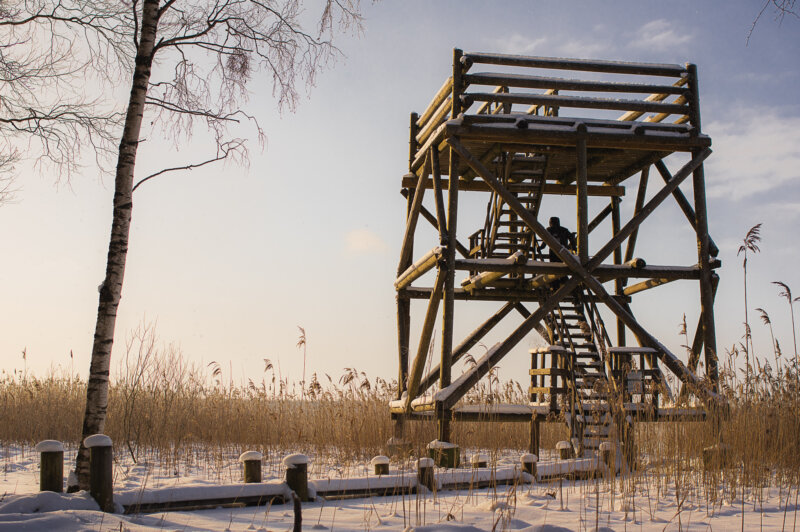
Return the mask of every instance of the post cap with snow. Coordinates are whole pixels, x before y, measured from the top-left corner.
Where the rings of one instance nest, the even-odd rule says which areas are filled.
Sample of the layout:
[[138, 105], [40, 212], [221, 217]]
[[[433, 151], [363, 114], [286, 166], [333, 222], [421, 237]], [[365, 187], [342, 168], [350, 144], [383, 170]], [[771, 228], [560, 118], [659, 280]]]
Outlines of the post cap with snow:
[[534, 454], [530, 453], [526, 453], [522, 455], [521, 455], [520, 459], [521, 463], [537, 463], [538, 461], [538, 456]]
[[432, 440], [427, 446], [428, 449], [452, 449], [458, 447], [455, 444], [438, 440]]
[[298, 453], [290, 454], [283, 458], [282, 462], [284, 466], [292, 468], [298, 465], [304, 465], [309, 463], [309, 459], [306, 455]]
[[64, 447], [61, 441], [54, 440], [44, 440], [36, 444], [35, 449], [36, 451], [41, 453], [60, 452], [64, 452]]
[[390, 461], [388, 457], [383, 455], [378, 455], [373, 458], [370, 462], [371, 465], [386, 465], [390, 463]]
[[85, 447], [89, 448], [98, 447], [112, 447], [112, 441], [110, 437], [106, 435], [102, 434], [96, 434], [87, 437], [84, 442]]
[[263, 457], [262, 453], [255, 451], [246, 451], [241, 454], [239, 458], [239, 462], [254, 461], [261, 461]]
[[558, 441], [556, 445], [556, 449], [560, 450], [563, 449], [570, 449], [572, 446], [570, 442], [566, 441]]

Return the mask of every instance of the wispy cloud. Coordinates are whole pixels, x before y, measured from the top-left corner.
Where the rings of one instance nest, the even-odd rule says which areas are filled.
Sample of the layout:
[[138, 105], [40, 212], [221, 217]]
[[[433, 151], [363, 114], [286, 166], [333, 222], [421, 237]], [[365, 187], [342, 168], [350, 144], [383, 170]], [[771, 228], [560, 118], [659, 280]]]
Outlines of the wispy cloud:
[[503, 53], [525, 55], [535, 55], [543, 53], [547, 40], [545, 37], [533, 38], [516, 33], [509, 36], [495, 39], [487, 39], [487, 43], [491, 48], [499, 53]]
[[751, 194], [768, 192], [792, 181], [800, 180], [800, 146], [797, 142], [797, 136], [800, 129], [800, 116], [787, 116], [772, 108], [732, 110], [730, 120], [711, 122], [706, 127], [706, 132], [712, 137], [714, 153], [709, 161], [709, 175], [707, 185], [709, 196], [738, 200]]
[[366, 228], [352, 230], [345, 235], [346, 245], [346, 249], [350, 252], [358, 254], [372, 254], [383, 253], [389, 250], [388, 246], [378, 234]]
[[664, 19], [657, 19], [646, 24], [636, 31], [633, 39], [630, 43], [631, 46], [644, 49], [660, 51], [669, 50], [692, 41], [693, 36], [687, 33], [682, 33], [680, 29], [675, 27], [673, 23]]

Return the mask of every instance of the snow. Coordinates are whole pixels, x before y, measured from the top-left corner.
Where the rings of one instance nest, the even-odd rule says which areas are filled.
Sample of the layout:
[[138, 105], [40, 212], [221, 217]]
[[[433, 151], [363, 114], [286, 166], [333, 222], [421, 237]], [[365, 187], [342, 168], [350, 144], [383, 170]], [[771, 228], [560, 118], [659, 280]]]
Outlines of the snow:
[[571, 443], [567, 441], [558, 441], [556, 445], [556, 449], [560, 450], [565, 449], [570, 449], [571, 447]]
[[299, 453], [291, 454], [283, 458], [282, 462], [284, 466], [291, 467], [298, 465], [308, 464], [309, 460], [307, 456]]
[[613, 442], [605, 441], [600, 443], [599, 447], [599, 451], [604, 452], [608, 452], [614, 450], [614, 446]]
[[421, 468], [432, 467], [434, 466], [434, 460], [428, 457], [419, 458], [416, 462], [417, 469]]
[[390, 464], [390, 460], [388, 457], [381, 455], [377, 456], [375, 456], [370, 462], [371, 465], [386, 465]]
[[239, 456], [239, 462], [254, 461], [260, 461], [264, 458], [261, 452], [255, 451], [246, 451]]
[[112, 442], [111, 438], [103, 434], [96, 434], [86, 438], [84, 441], [84, 445], [88, 448], [99, 447], [108, 447], [112, 446]]
[[458, 447], [458, 446], [452, 443], [442, 441], [438, 440], [434, 440], [427, 444], [427, 449], [452, 449]]
[[63, 452], [64, 448], [63, 444], [59, 441], [55, 440], [45, 440], [40, 442], [35, 446], [35, 450], [40, 453], [44, 453]]
[[529, 453], [524, 453], [520, 458], [520, 462], [524, 464], [529, 463], [537, 463], [538, 459], [537, 455]]
[[[410, 491], [417, 484], [412, 462], [391, 461], [397, 473], [380, 477], [370, 474], [367, 462], [349, 469], [342, 464], [325, 464], [315, 456], [309, 482], [321, 497], [335, 496], [335, 491], [354, 491], [361, 488], [389, 487], [386, 496], [375, 495], [339, 500], [319, 499], [303, 504], [303, 530], [356, 531], [363, 530], [452, 532], [516, 530], [531, 532], [560, 532], [574, 530], [610, 530], [673, 531], [683, 530], [781, 530], [785, 520], [786, 530], [791, 530], [798, 509], [793, 490], [787, 500], [786, 486], [723, 493], [715, 505], [703, 497], [702, 471], [685, 471], [698, 489], [682, 490], [677, 497], [673, 482], [666, 479], [639, 477], [635, 492], [620, 493], [620, 487], [634, 484], [620, 479], [612, 485], [605, 478], [585, 480], [551, 478], [556, 474], [580, 473], [596, 467], [597, 459], [550, 460], [553, 450], [543, 450], [537, 468], [539, 483], [527, 483], [533, 479], [519, 470], [520, 455], [509, 451], [497, 453], [497, 467], [474, 470], [468, 467], [450, 470], [436, 469], [436, 491]], [[293, 519], [292, 504], [276, 501], [269, 505], [127, 515], [102, 513], [87, 492], [64, 494], [38, 491], [39, 455], [30, 447], [4, 447], [1, 457], [2, 467], [0, 479], [0, 530], [41, 532], [90, 530], [135, 532], [176, 531], [291, 531]], [[134, 464], [122, 453], [115, 462], [115, 501], [129, 503], [128, 497], [138, 497], [142, 500], [172, 500], [179, 495], [195, 497], [250, 494], [282, 491], [280, 453], [267, 454], [265, 468], [267, 480], [260, 484], [243, 484], [234, 478], [242, 473], [237, 451], [205, 463], [182, 464], [175, 469], [146, 463]], [[66, 450], [65, 471], [73, 465], [75, 449]], [[479, 454], [488, 450], [471, 448], [470, 453]], [[495, 484], [481, 488], [483, 482]]]
[[474, 465], [481, 463], [488, 463], [489, 460], [488, 455], [482, 453], [472, 454], [470, 461]]

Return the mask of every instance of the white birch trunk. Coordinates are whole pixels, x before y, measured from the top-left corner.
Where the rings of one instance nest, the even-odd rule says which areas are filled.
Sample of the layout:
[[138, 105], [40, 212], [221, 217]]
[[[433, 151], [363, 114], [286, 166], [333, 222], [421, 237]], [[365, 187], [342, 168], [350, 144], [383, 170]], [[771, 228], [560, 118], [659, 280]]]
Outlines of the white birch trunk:
[[[132, 210], [132, 191], [135, 162], [154, 52], [159, 16], [159, 0], [144, 0], [142, 6], [141, 27], [129, 102], [124, 128], [119, 147], [113, 203], [113, 216], [105, 279], [100, 289], [98, 312], [92, 352], [85, 413], [81, 440], [90, 435], [103, 432], [107, 413], [110, 361], [118, 307], [120, 302], [127, 252]], [[89, 489], [89, 455], [82, 441], [76, 461], [76, 474], [80, 489]]]

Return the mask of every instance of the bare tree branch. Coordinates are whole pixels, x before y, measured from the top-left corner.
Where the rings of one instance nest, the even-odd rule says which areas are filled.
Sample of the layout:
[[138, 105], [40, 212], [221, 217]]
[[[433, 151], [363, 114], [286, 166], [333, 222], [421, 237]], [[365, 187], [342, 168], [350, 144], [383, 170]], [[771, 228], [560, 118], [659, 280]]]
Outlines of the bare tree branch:
[[[245, 141], [240, 139], [234, 139], [223, 144], [218, 147], [217, 155], [210, 159], [197, 163], [163, 169], [139, 180], [132, 188], [131, 192], [135, 192], [139, 186], [151, 179], [169, 172], [190, 170], [208, 165], [220, 161], [227, 159], [234, 154], [238, 152], [242, 152], [246, 150]], [[242, 157], [246, 157], [246, 153], [238, 153]]]

